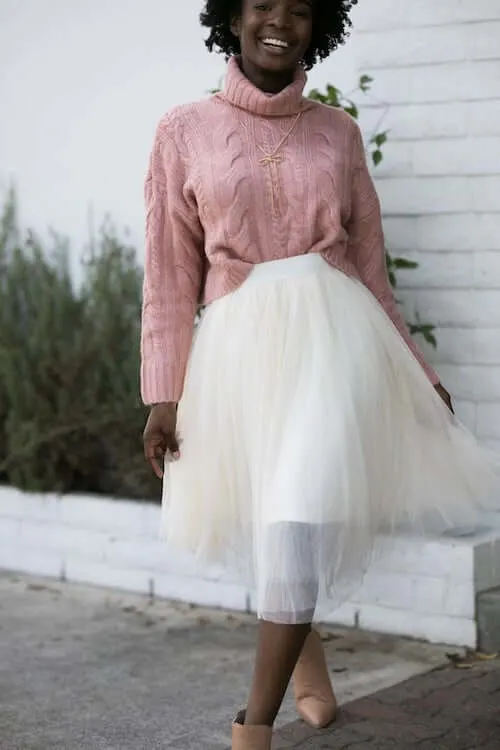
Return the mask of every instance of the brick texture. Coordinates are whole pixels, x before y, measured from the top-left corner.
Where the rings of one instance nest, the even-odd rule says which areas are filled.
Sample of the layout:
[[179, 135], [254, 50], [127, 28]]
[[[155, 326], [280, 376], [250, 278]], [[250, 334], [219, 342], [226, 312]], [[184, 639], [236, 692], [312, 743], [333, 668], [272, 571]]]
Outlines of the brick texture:
[[410, 315], [417, 308], [422, 318], [438, 325], [439, 351], [425, 350], [454, 396], [464, 403], [466, 422], [484, 442], [499, 441], [498, 408], [500, 401], [500, 315], [500, 243], [498, 229], [500, 218], [500, 138], [496, 125], [500, 111], [500, 4], [495, 0], [479, 0], [473, 4], [464, 0], [418, 0], [380, 0], [358, 6], [354, 18], [354, 42], [358, 71], [372, 75], [375, 81], [369, 103], [362, 107], [363, 126], [369, 135], [377, 128], [390, 129], [390, 138], [385, 148], [385, 158], [375, 175], [383, 206], [388, 247], [421, 263], [421, 269], [400, 275], [400, 294]]
[[330, 729], [315, 733], [300, 722], [289, 725], [278, 733], [275, 746], [277, 750], [394, 750], [498, 750], [500, 733], [500, 661], [466, 670], [448, 668], [414, 678], [404, 683], [348, 705], [341, 712], [338, 720]]

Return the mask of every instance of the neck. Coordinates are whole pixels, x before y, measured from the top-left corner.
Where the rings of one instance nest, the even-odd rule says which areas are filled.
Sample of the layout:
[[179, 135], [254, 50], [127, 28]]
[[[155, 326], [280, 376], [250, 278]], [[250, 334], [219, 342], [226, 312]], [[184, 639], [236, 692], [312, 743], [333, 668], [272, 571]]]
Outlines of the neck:
[[277, 85], [269, 91], [269, 79], [266, 75], [266, 80], [252, 78], [245, 72], [241, 60], [235, 56], [229, 60], [223, 91], [218, 95], [233, 105], [257, 115], [283, 117], [295, 115], [314, 104], [303, 97], [303, 91], [307, 79], [305, 73], [301, 68], [297, 68], [291, 77], [287, 75], [286, 81], [282, 76], [278, 82], [276, 77], [272, 77]]
[[257, 88], [265, 93], [276, 94], [283, 90], [293, 82], [295, 73], [293, 70], [276, 73], [262, 70], [253, 65], [244, 58], [241, 61], [241, 70], [250, 82]]

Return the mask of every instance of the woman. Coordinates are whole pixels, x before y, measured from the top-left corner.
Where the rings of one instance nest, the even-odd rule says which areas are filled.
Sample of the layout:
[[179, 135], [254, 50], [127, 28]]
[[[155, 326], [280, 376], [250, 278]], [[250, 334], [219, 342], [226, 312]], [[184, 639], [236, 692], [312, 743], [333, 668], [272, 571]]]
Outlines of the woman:
[[[144, 434], [145, 454], [160, 478], [165, 458], [164, 521], [169, 544], [233, 571], [255, 588], [259, 630], [254, 676], [247, 707], [233, 723], [233, 749], [269, 748], [273, 724], [292, 674], [299, 713], [312, 725], [320, 728], [335, 719], [336, 703], [319, 637], [310, 624], [336, 609], [360, 582], [373, 553], [376, 534], [402, 523], [420, 527], [438, 519], [444, 527], [473, 519], [493, 473], [489, 459], [452, 415], [449, 395], [414, 344], [395, 305], [387, 276], [379, 204], [366, 164], [361, 135], [355, 122], [341, 111], [304, 99], [305, 72], [345, 40], [352, 2], [340, 0], [208, 0], [200, 19], [209, 30], [207, 46], [227, 54], [229, 61], [224, 91], [203, 101], [175, 108], [159, 123], [146, 184], [147, 232], [142, 339], [142, 397], [151, 410]], [[193, 323], [199, 302], [206, 306], [193, 343]]]

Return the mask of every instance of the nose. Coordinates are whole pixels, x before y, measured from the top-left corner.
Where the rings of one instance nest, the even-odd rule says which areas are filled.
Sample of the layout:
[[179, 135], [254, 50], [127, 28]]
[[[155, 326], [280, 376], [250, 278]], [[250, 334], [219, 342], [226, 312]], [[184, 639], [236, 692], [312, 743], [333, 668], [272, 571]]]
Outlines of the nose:
[[290, 27], [291, 20], [290, 17], [290, 13], [287, 8], [280, 4], [276, 8], [271, 23], [278, 29], [285, 29]]

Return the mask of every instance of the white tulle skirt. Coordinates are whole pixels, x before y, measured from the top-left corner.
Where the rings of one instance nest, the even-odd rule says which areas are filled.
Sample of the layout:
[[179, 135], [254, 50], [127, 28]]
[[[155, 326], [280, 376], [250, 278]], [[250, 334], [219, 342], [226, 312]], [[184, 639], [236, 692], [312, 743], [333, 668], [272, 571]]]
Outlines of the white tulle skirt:
[[486, 500], [495, 475], [496, 463], [447, 409], [381, 307], [365, 286], [331, 267], [320, 255], [314, 254], [257, 265], [241, 288], [209, 306], [195, 335], [178, 422], [182, 459], [166, 465], [163, 499], [163, 530], [171, 546], [194, 555], [201, 564], [217, 564], [254, 589], [259, 616], [278, 623], [297, 623], [320, 619], [334, 610], [359, 586], [373, 555], [377, 536], [400, 528], [435, 531], [476, 522], [476, 512]]

